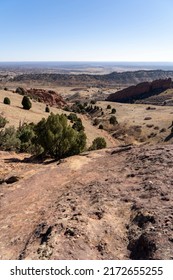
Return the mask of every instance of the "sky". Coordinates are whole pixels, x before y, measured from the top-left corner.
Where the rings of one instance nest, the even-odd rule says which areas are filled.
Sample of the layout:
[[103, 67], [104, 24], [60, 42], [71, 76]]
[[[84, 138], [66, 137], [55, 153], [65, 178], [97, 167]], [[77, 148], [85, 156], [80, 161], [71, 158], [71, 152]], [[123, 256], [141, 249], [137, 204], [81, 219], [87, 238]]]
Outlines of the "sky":
[[173, 62], [173, 0], [0, 0], [0, 61], [115, 61], [132, 61]]

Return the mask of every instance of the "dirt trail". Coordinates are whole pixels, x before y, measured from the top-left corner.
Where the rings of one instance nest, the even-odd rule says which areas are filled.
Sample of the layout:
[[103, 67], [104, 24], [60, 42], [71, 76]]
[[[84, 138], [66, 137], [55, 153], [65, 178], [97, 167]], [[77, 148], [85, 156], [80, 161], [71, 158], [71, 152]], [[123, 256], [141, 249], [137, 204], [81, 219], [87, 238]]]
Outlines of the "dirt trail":
[[172, 163], [173, 147], [169, 146], [146, 146], [136, 147], [130, 146], [91, 152], [66, 159], [59, 164], [42, 165], [36, 169], [30, 168], [31, 176], [22, 179], [11, 185], [1, 184], [0, 213], [0, 259], [7, 259], [173, 259], [173, 243], [172, 229], [173, 215], [173, 202], [172, 177], [173, 167]]

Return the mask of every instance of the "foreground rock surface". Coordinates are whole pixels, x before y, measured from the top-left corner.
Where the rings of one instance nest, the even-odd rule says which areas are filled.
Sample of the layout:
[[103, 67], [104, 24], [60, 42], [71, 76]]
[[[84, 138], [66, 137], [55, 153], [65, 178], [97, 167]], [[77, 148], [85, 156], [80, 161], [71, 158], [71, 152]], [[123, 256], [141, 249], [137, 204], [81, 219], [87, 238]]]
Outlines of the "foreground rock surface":
[[20, 177], [19, 181], [9, 184], [3, 183], [1, 187], [0, 204], [0, 259], [173, 259], [173, 182], [172, 178], [173, 168], [172, 160], [173, 154], [173, 145], [157, 146], [120, 147], [87, 153], [66, 159], [61, 164], [53, 163], [45, 165], [23, 162], [19, 160], [14, 162], [15, 157], [5, 153], [1, 153], [1, 164], [6, 170], [5, 176], [16, 168], [16, 174]]

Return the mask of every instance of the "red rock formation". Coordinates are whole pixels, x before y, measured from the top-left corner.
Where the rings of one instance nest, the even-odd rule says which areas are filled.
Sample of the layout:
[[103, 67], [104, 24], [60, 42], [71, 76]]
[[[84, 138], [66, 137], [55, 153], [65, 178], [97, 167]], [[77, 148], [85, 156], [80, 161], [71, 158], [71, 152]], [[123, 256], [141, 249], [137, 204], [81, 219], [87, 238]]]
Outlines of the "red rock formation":
[[123, 102], [127, 102], [131, 100], [134, 100], [139, 99], [146, 96], [151, 96], [157, 93], [165, 90], [172, 87], [172, 81], [170, 77], [169, 79], [161, 80], [156, 80], [150, 83], [148, 82], [144, 82], [139, 84], [135, 86], [131, 86], [115, 93], [110, 94], [107, 99], [108, 101]]
[[54, 106], [63, 107], [66, 103], [61, 96], [54, 91], [50, 90], [38, 89], [31, 88], [26, 91], [26, 94], [35, 99], [40, 100], [40, 101], [45, 103], [51, 106]]

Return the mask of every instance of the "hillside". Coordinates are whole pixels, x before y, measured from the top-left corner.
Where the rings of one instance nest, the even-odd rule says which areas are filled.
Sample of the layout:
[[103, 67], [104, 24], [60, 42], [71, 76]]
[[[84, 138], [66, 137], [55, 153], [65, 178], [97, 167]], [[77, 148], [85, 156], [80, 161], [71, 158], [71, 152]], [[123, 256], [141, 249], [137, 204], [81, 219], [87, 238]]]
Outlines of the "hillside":
[[[29, 123], [31, 122], [38, 123], [43, 117], [46, 118], [50, 115], [49, 114], [45, 112], [46, 103], [45, 105], [45, 103], [37, 102], [37, 101], [33, 99], [32, 102], [32, 107], [29, 111], [23, 109], [21, 103], [23, 96], [16, 93], [10, 91], [0, 90], [0, 114], [7, 118], [8, 122], [7, 126], [13, 125], [17, 128], [19, 124], [23, 124], [24, 122]], [[115, 139], [112, 138], [106, 131], [102, 131], [92, 125], [92, 120], [88, 119], [86, 116], [82, 115], [77, 115], [81, 118], [83, 123], [85, 127], [85, 131], [87, 136], [87, 146], [91, 145], [93, 140], [97, 137], [104, 137], [106, 140], [108, 148], [118, 144], [120, 142]], [[63, 110], [52, 106], [49, 111], [55, 114], [60, 114], [64, 113], [69, 114], [69, 112]], [[3, 103], [3, 98], [7, 96], [10, 98], [11, 102], [11, 106], [4, 104]]]
[[11, 184], [2, 184], [0, 196], [0, 259], [173, 259], [173, 238], [172, 233], [173, 211], [172, 201], [173, 195], [172, 186], [172, 177], [173, 167], [172, 163], [173, 151], [173, 145], [165, 146], [144, 146], [136, 147], [130, 146], [91, 152], [87, 154], [72, 157], [66, 159], [58, 165], [54, 163], [47, 165], [31, 164], [26, 159], [22, 162], [22, 156], [1, 152], [1, 168], [10, 170], [8, 175], [18, 175], [18, 182]]

